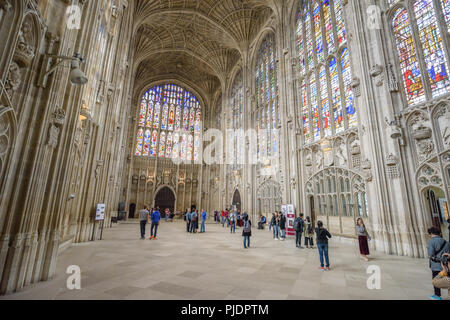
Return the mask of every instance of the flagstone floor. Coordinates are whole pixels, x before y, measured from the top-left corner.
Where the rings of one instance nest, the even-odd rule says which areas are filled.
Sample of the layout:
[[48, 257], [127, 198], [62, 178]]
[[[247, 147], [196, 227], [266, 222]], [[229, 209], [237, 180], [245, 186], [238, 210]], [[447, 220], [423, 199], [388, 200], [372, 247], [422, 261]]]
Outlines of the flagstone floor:
[[[300, 300], [321, 299], [357, 300], [374, 299], [427, 299], [432, 292], [431, 275], [426, 260], [392, 256], [375, 252], [370, 263], [360, 260], [356, 245], [343, 244], [332, 240], [330, 244], [331, 272], [318, 271], [318, 254], [316, 249], [296, 249], [294, 240], [274, 241], [269, 231], [253, 230], [252, 249], [244, 250], [240, 228], [235, 235], [218, 225], [208, 224], [206, 234], [186, 234], [184, 222], [161, 223], [158, 241], [139, 240], [139, 225], [135, 223], [124, 223], [105, 231], [104, 240], [74, 245], [59, 255], [56, 275], [52, 280], [32, 285], [20, 292], [0, 298], [4, 299], [140, 299], [248, 300], [257, 299], [281, 300], [286, 299]], [[73, 264], [81, 268], [81, 290], [68, 290], [66, 284], [68, 276], [65, 271]], [[381, 290], [371, 290], [367, 289], [367, 268], [372, 265], [379, 266], [381, 271]]]

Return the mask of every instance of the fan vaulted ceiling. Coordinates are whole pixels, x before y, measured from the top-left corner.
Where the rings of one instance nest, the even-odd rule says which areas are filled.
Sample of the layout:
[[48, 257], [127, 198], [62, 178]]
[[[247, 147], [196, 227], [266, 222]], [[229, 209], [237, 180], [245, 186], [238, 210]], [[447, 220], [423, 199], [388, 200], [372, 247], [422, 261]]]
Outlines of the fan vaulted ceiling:
[[247, 50], [249, 44], [257, 35], [272, 13], [273, 0], [140, 0], [135, 2], [135, 16], [134, 20], [135, 42], [136, 89], [140, 90], [146, 85], [153, 81], [164, 79], [176, 79], [183, 82], [194, 84], [206, 95], [211, 95], [219, 88], [221, 83], [240, 60], [243, 52]]

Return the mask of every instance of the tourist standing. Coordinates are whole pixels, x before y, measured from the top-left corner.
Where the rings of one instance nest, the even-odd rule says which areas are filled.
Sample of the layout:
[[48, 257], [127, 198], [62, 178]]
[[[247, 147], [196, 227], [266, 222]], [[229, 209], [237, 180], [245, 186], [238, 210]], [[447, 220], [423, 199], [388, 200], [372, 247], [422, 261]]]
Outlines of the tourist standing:
[[304, 222], [303, 218], [304, 216], [303, 214], [299, 214], [301, 215], [295, 219], [297, 220], [294, 221], [294, 227], [296, 234], [296, 247], [298, 248], [302, 248], [301, 244], [302, 236], [302, 235], [304, 231]]
[[[316, 240], [318, 248], [321, 266], [319, 269], [323, 270], [321, 271], [327, 270], [328, 272], [330, 269], [330, 264], [328, 250], [328, 240], [332, 237], [328, 230], [323, 227], [323, 223], [320, 221], [318, 221], [316, 230], [315, 230], [317, 238]], [[324, 257], [325, 259], [326, 265], [326, 269], [325, 268], [324, 261]]]
[[[432, 272], [432, 279], [434, 280], [439, 274], [442, 270], [442, 266], [440, 260], [443, 254], [450, 252], [449, 244], [440, 236], [441, 232], [437, 227], [433, 227], [428, 229], [428, 233], [431, 238], [430, 239], [427, 246], [429, 259], [429, 265]], [[434, 287], [434, 295], [430, 296], [430, 299], [435, 300], [442, 300], [440, 288]]]
[[202, 211], [201, 220], [202, 218], [200, 233], [205, 233], [205, 225], [207, 217], [207, 212], [204, 210]]
[[236, 212], [231, 212], [229, 217], [230, 225], [230, 229], [231, 233], [235, 233], [236, 229]]
[[196, 210], [192, 212], [191, 217], [191, 228], [190, 232], [192, 233], [196, 233], [197, 226], [198, 220], [198, 213]]
[[225, 212], [223, 209], [221, 212], [221, 222], [223, 227], [224, 227], [225, 221]]
[[186, 232], [190, 232], [191, 231], [190, 227], [191, 229], [191, 222], [192, 216], [191, 218], [191, 213], [190, 209], [187, 209], [185, 216], [186, 222]]
[[250, 238], [252, 234], [251, 233], [251, 222], [249, 219], [248, 215], [244, 217], [243, 222], [243, 233], [244, 241], [243, 241], [245, 249], [250, 248]]
[[146, 224], [148, 223], [149, 219], [149, 214], [148, 207], [144, 205], [144, 209], [139, 212], [140, 222], [141, 240], [145, 240], [145, 236]]
[[273, 229], [273, 234], [274, 240], [278, 240], [279, 236], [278, 231], [278, 223], [277, 214], [275, 213], [273, 213], [272, 220], [271, 218], [270, 225]]
[[285, 240], [285, 236], [286, 222], [286, 218], [284, 214], [282, 213], [280, 213], [279, 220], [278, 219], [278, 224], [280, 235], [280, 240], [283, 241]]
[[157, 232], [158, 228], [161, 218], [161, 214], [157, 208], [152, 214], [151, 217], [151, 233], [150, 240], [157, 240]]
[[313, 240], [314, 230], [313, 225], [310, 218], [311, 217], [307, 217], [305, 223], [304, 221], [305, 239], [305, 244], [306, 248], [310, 248], [312, 249], [314, 248], [314, 244]]
[[362, 218], [358, 218], [357, 221], [356, 231], [357, 231], [359, 245], [361, 257], [367, 262], [369, 261], [368, 255], [370, 255], [369, 247], [368, 242], [371, 238], [367, 231], [366, 227]]
[[225, 217], [227, 224], [227, 228], [231, 227], [230, 226], [230, 218], [231, 210], [226, 209], [225, 213]]

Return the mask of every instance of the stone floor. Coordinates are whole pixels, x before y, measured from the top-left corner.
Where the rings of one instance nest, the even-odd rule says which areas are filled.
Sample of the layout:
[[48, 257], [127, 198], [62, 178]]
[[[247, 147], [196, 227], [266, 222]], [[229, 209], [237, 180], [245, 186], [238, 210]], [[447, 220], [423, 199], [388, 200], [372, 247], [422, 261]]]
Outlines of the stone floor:
[[[308, 299], [349, 299], [353, 300], [374, 299], [426, 299], [432, 293], [431, 276], [426, 260], [392, 256], [374, 252], [372, 262], [366, 263], [359, 258], [357, 246], [330, 241], [331, 272], [318, 271], [318, 250], [295, 248], [294, 240], [274, 241], [268, 231], [253, 230], [252, 247], [249, 251], [242, 248], [241, 229], [232, 235], [220, 226], [212, 224], [207, 225], [207, 234], [186, 234], [184, 223], [162, 223], [158, 241], [139, 240], [139, 225], [131, 223], [121, 224], [105, 231], [104, 240], [74, 245], [59, 256], [56, 275], [51, 281], [38, 283], [18, 293], [0, 298], [6, 299], [184, 299], [205, 300], [216, 299], [235, 300], [268, 299], [272, 300], [289, 299], [299, 300]], [[70, 291], [66, 287], [66, 268], [71, 265], [78, 265], [81, 269], [81, 290]], [[381, 267], [381, 290], [371, 290], [367, 289], [367, 268], [370, 264]]]

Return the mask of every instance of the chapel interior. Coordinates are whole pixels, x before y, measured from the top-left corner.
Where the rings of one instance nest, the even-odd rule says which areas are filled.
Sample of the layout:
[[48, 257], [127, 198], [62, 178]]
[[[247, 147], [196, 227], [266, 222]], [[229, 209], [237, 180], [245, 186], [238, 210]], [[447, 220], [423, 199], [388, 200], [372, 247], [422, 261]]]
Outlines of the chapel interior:
[[[99, 239], [101, 233], [113, 239], [113, 229], [122, 228], [138, 235], [138, 226], [130, 227], [144, 206], [170, 209], [183, 233], [182, 214], [189, 208], [208, 211], [208, 222], [213, 223], [214, 211], [232, 207], [247, 213], [255, 223], [262, 214], [269, 219], [286, 205], [323, 224], [342, 245], [352, 246], [356, 240], [355, 221], [361, 216], [372, 236], [371, 249], [393, 259], [407, 258], [421, 264], [427, 257], [428, 227], [437, 226], [448, 241], [450, 187], [450, 0], [439, 0], [0, 0], [0, 296], [14, 294], [55, 278], [61, 256]], [[96, 222], [97, 204], [105, 204], [104, 222]]]

